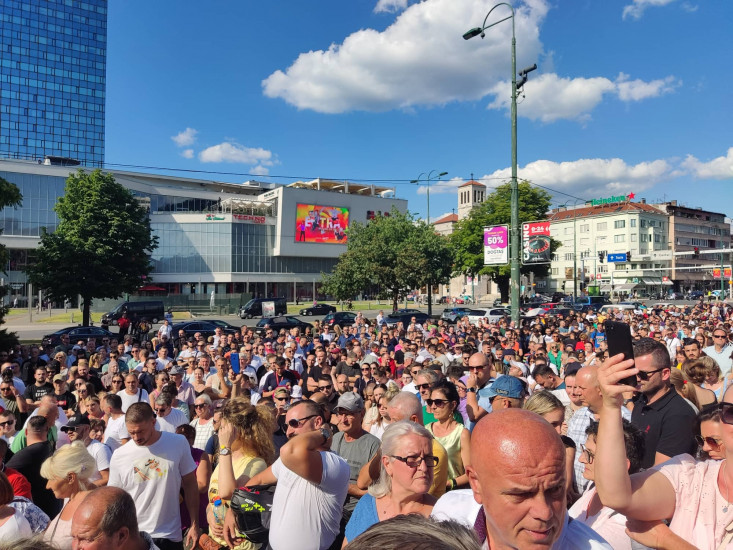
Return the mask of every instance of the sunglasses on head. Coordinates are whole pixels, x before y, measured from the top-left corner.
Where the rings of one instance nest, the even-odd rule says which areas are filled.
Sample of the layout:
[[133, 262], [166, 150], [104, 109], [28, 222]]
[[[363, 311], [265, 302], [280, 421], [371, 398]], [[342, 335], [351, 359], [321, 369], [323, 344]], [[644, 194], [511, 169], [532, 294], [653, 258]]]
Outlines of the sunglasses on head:
[[721, 413], [721, 420], [723, 423], [733, 425], [733, 403], [722, 401], [719, 406]]

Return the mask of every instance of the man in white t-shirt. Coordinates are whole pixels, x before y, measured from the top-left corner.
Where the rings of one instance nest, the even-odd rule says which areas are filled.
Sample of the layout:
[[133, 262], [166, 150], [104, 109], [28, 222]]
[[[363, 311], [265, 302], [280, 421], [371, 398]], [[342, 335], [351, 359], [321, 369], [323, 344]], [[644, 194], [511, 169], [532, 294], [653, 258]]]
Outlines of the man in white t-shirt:
[[122, 398], [117, 394], [108, 393], [104, 397], [101, 404], [103, 411], [108, 418], [103, 438], [103, 443], [109, 447], [113, 453], [118, 448], [126, 443], [129, 439], [125, 424], [125, 416], [122, 410]]
[[111, 460], [109, 485], [121, 488], [128, 492], [135, 502], [140, 530], [147, 532], [161, 548], [166, 548], [182, 541], [179, 495], [182, 487], [186, 506], [192, 524], [186, 536], [186, 546], [194, 547], [200, 535], [200, 529], [198, 524], [199, 496], [196, 478], [196, 465], [192, 458], [189, 444], [183, 436], [159, 431], [155, 427], [156, 420], [151, 407], [146, 403], [135, 403], [126, 412], [126, 426], [132, 441], [116, 450]]
[[140, 387], [138, 375], [134, 373], [128, 373], [125, 377], [125, 389], [118, 392], [117, 394], [121, 399], [121, 409], [123, 413], [126, 412], [130, 405], [137, 402], [149, 402], [149, 397], [148, 393], [145, 389]]
[[172, 403], [173, 399], [171, 395], [164, 392], [162, 392], [155, 401], [155, 412], [157, 416], [155, 424], [156, 429], [158, 430], [175, 434], [178, 426], [188, 423], [188, 419], [184, 413], [176, 408], [172, 408]]
[[[269, 543], [272, 550], [328, 549], [337, 537], [344, 503], [349, 483], [350, 471], [348, 464], [345, 460], [329, 450], [332, 434], [330, 427], [324, 420], [322, 410], [317, 404], [311, 401], [301, 401], [292, 405], [286, 415], [287, 434], [289, 441], [280, 449], [280, 457], [271, 467], [249, 479], [248, 486], [277, 483], [274, 495], [269, 534]], [[225, 539], [233, 546], [238, 543], [233, 513], [228, 509], [224, 526]]]
[[566, 503], [566, 488], [565, 449], [560, 437], [551, 425], [536, 414], [520, 409], [501, 409], [486, 415], [474, 428], [471, 439], [471, 465], [466, 467], [471, 489], [451, 491], [440, 498], [433, 509], [432, 516], [437, 519], [453, 519], [474, 530], [483, 548], [544, 548], [548, 550], [611, 550], [611, 546], [594, 531], [579, 521], [569, 522]]

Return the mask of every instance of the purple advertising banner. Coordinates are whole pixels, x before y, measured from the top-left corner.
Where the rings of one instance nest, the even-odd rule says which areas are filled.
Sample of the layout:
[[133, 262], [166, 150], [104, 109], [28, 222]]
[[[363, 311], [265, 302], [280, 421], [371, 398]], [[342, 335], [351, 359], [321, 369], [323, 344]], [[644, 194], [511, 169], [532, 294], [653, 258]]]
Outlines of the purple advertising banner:
[[508, 226], [497, 226], [493, 227], [484, 227], [484, 265], [504, 265], [509, 263], [508, 254], [509, 247], [508, 246]]

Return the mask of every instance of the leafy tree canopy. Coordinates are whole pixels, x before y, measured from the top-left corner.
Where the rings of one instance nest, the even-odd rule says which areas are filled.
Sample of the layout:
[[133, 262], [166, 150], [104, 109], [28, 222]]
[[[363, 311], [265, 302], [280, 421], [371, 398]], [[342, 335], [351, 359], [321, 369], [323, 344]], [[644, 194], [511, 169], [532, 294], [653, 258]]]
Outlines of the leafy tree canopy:
[[340, 257], [331, 275], [323, 275], [325, 292], [342, 300], [349, 299], [365, 289], [376, 286], [386, 290], [396, 308], [398, 300], [408, 292], [429, 283], [439, 284], [448, 282], [452, 271], [453, 255], [449, 240], [437, 234], [431, 226], [422, 221], [417, 221], [410, 213], [402, 213], [393, 208], [389, 216], [382, 216], [363, 224], [351, 222], [348, 232], [347, 252]]
[[116, 298], [140, 288], [151, 271], [150, 255], [157, 246], [157, 237], [152, 236], [149, 217], [145, 208], [140, 205], [129, 190], [117, 183], [112, 175], [98, 170], [87, 172], [80, 169], [66, 180], [65, 194], [59, 198], [54, 208], [59, 218], [59, 225], [53, 233], [42, 230], [40, 247], [36, 250], [36, 260], [29, 270], [30, 280], [46, 291], [49, 297], [60, 301], [82, 295], [84, 305], [83, 323], [88, 326], [91, 300], [95, 298]]
[[[510, 276], [510, 264], [498, 266], [484, 266], [483, 237], [483, 227], [511, 224], [511, 183], [506, 183], [496, 188], [492, 193], [488, 194], [485, 201], [473, 209], [466, 218], [458, 222], [455, 230], [451, 236], [455, 257], [454, 273], [472, 276], [487, 275], [498, 284], [503, 301], [508, 299]], [[551, 195], [544, 190], [533, 186], [525, 181], [518, 183], [519, 193], [519, 224], [544, 219], [551, 203]], [[534, 272], [536, 276], [546, 276], [548, 272], [548, 265], [536, 265], [534, 266], [521, 266], [521, 273], [526, 274]], [[559, 244], [553, 240], [553, 252]]]
[[[22, 205], [22, 196], [18, 187], [2, 178], [0, 178], [0, 209], [11, 206], [16, 207]], [[13, 332], [8, 332], [7, 329], [0, 329], [0, 349], [7, 350], [17, 343], [18, 343], [17, 334]], [[7, 249], [4, 245], [0, 245], [0, 266], [3, 266], [3, 273], [8, 263], [9, 257]], [[4, 319], [8, 311], [7, 305], [0, 307], [0, 325], [4, 324]], [[8, 290], [6, 286], [0, 287], [0, 297], [5, 296]], [[0, 229], [1, 234], [3, 229]]]

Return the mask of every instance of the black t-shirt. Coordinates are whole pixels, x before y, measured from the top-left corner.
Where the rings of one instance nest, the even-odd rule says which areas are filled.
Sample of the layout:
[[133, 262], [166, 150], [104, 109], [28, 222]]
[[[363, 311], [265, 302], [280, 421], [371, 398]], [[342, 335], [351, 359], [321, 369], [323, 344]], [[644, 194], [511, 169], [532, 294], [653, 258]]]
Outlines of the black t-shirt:
[[278, 384], [284, 380], [290, 381], [292, 385], [297, 385], [297, 378], [293, 372], [284, 369], [283, 374], [279, 376], [274, 372], [270, 372], [266, 377], [262, 390], [268, 392], [272, 391], [277, 388]]
[[64, 410], [73, 409], [76, 407], [76, 398], [71, 391], [68, 390], [62, 394], [53, 394], [57, 399], [59, 407]]
[[646, 405], [646, 398], [641, 394], [635, 401], [630, 422], [646, 434], [645, 447], [645, 452], [641, 466], [646, 469], [654, 465], [656, 452], [671, 457], [685, 453], [694, 455], [696, 447], [694, 436], [695, 432], [696, 415], [692, 407], [671, 387], [666, 394], [650, 405]]
[[344, 374], [350, 378], [360, 375], [360, 364], [354, 362], [350, 367], [346, 361], [340, 361], [336, 367], [336, 375]]
[[38, 386], [34, 383], [26, 388], [24, 395], [25, 398], [31, 401], [36, 402], [40, 400], [43, 396], [54, 393], [54, 389], [52, 384], [48, 383]]
[[53, 444], [49, 442], [43, 442], [30, 445], [22, 449], [8, 461], [7, 467], [14, 469], [26, 477], [31, 486], [31, 492], [34, 504], [39, 507], [51, 518], [55, 517], [60, 511], [62, 506], [62, 501], [55, 498], [54, 493], [46, 488], [47, 480], [40, 475], [41, 465], [47, 458], [53, 454]]

